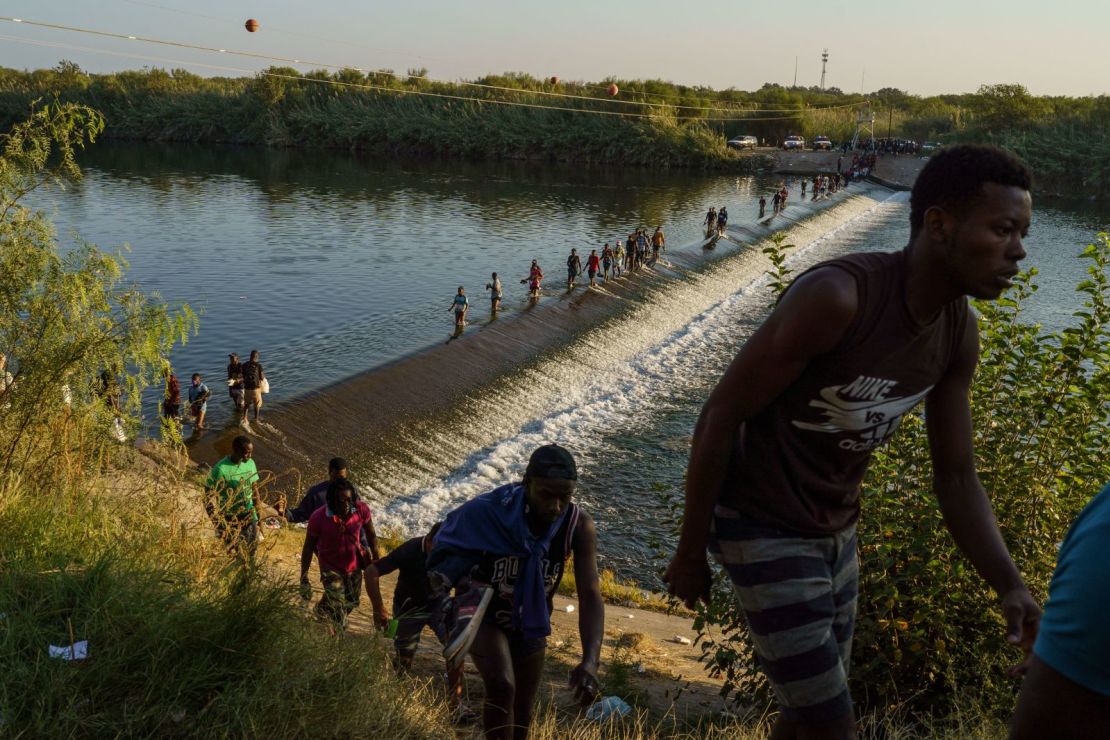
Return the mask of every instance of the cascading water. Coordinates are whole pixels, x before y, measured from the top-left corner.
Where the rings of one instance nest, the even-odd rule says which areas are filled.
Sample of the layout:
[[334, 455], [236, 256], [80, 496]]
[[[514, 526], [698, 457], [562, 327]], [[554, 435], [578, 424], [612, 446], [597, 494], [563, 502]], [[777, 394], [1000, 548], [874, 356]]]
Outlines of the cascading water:
[[[611, 562], [633, 564], [647, 555], [649, 540], [665, 540], [670, 522], [659, 520], [658, 471], [636, 470], [640, 447], [663, 448], [670, 460], [665, 478], [681, 478], [693, 418], [687, 409], [686, 429], [671, 440], [657, 428], [658, 417], [681, 406], [697, 408], [744, 339], [767, 311], [766, 260], [757, 249], [743, 249], [700, 270], [691, 270], [655, 284], [620, 314], [587, 331], [559, 350], [543, 356], [469, 397], [444, 417], [408, 428], [392, 452], [378, 457], [358, 481], [376, 501], [382, 525], [411, 533], [423, 530], [460, 502], [520, 475], [532, 448], [553, 441], [566, 445], [579, 459], [581, 475], [579, 497], [598, 520], [603, 552]], [[788, 263], [795, 271], [833, 255], [844, 231], [863, 232], [904, 217], [907, 195], [871, 190], [786, 228], [787, 243], [795, 244]], [[642, 564], [622, 569], [643, 576], [647, 571]]]

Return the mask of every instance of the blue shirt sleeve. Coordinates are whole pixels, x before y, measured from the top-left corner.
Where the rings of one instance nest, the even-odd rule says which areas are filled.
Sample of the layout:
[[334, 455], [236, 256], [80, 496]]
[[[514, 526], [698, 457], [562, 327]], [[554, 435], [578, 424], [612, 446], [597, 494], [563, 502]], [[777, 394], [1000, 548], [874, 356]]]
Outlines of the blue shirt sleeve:
[[1074, 522], [1061, 545], [1034, 651], [1043, 661], [1071, 680], [1101, 695], [1110, 697], [1110, 631], [1106, 627], [1106, 616], [1110, 611], [1110, 508], [1110, 484], [1093, 499]]

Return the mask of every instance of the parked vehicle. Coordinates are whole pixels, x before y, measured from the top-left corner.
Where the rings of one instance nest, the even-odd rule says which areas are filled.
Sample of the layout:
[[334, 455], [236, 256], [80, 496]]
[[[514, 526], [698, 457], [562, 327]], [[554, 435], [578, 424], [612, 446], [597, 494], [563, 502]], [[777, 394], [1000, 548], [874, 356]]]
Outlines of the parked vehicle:
[[729, 148], [738, 149], [742, 149], [746, 148], [754, 150], [758, 143], [757, 137], [750, 135], [744, 135], [729, 140], [726, 144]]
[[787, 150], [801, 150], [805, 148], [805, 139], [800, 136], [789, 136], [782, 142], [782, 149]]
[[833, 143], [827, 136], [816, 136], [811, 144], [814, 151], [824, 150], [830, 152], [833, 148]]

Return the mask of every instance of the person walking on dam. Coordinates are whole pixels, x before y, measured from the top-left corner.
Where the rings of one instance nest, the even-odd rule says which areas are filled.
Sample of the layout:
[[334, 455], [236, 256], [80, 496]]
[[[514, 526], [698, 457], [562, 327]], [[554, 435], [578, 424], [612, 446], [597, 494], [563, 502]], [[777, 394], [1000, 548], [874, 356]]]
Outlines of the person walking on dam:
[[590, 287], [596, 287], [596, 277], [601, 268], [600, 259], [597, 253], [596, 249], [592, 249], [587, 261], [587, 271]]
[[499, 280], [498, 273], [494, 272], [491, 277], [491, 282], [486, 284], [486, 290], [490, 291], [491, 309], [491, 313], [496, 314], [499, 310], [503, 294], [501, 281]]
[[969, 393], [978, 358], [979, 327], [966, 297], [993, 301], [1009, 287], [1026, 253], [1023, 244], [1031, 219], [1031, 176], [1024, 164], [1000, 148], [968, 145], [948, 147], [927, 162], [911, 191], [909, 244], [897, 252], [851, 254], [815, 266], [795, 279], [765, 322], [743, 346], [705, 403], [695, 428], [685, 486], [685, 508], [679, 544], [664, 576], [671, 592], [690, 606], [708, 597], [711, 577], [706, 549], [722, 563], [748, 621], [757, 659], [770, 683], [781, 712], [772, 734], [776, 738], [855, 738], [856, 726], [848, 679], [858, 584], [856, 524], [860, 514], [860, 485], [873, 451], [890, 440], [904, 415], [924, 400], [934, 472], [933, 492], [955, 543], [999, 598], [1007, 639], [1029, 653], [1042, 613], [1007, 550], [975, 466]]
[[657, 261], [661, 252], [665, 250], [665, 235], [661, 225], [658, 225], [653, 233], [651, 241], [652, 243], [652, 260]]
[[448, 311], [454, 311], [454, 324], [457, 330], [465, 326], [465, 321], [469, 306], [469, 302], [463, 286], [459, 286]]
[[572, 248], [570, 254], [567, 259], [567, 291], [572, 290], [575, 286], [576, 277], [582, 272], [582, 262], [575, 248]]

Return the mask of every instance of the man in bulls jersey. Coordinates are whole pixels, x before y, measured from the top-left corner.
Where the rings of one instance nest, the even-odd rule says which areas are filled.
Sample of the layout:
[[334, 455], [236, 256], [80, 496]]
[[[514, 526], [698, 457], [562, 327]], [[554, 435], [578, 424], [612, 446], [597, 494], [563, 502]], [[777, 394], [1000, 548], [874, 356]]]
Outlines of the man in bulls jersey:
[[454, 624], [443, 651], [449, 667], [458, 666], [468, 651], [484, 682], [483, 724], [486, 738], [526, 739], [542, 672], [554, 595], [572, 553], [579, 606], [579, 625], [582, 659], [569, 675], [569, 687], [580, 704], [591, 703], [598, 693], [597, 673], [604, 622], [604, 611], [596, 560], [597, 538], [593, 520], [572, 501], [577, 479], [576, 461], [565, 448], [550, 443], [533, 451], [521, 482], [502, 486], [467, 502], [447, 516], [437, 535], [427, 565], [432, 588], [441, 592], [456, 585]]
[[725, 567], [747, 619], [757, 658], [772, 687], [781, 711], [771, 738], [855, 738], [856, 729], [848, 679], [858, 582], [855, 527], [860, 512], [859, 487], [873, 450], [890, 439], [903, 415], [923, 399], [934, 468], [934, 492], [954, 541], [999, 597], [1009, 641], [1030, 651], [1041, 615], [1009, 554], [974, 466], [969, 391], [978, 356], [978, 329], [966, 298], [995, 299], [1008, 287], [1026, 253], [1022, 245], [1031, 221], [1030, 172], [1015, 157], [993, 146], [954, 146], [931, 158], [918, 177], [911, 196], [910, 242], [901, 252], [853, 254], [818, 265], [795, 279], [767, 320], [744, 345], [708, 399], [696, 426], [687, 473], [685, 513], [679, 545], [665, 575], [671, 591], [690, 606], [709, 595], [708, 548]]

